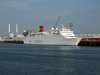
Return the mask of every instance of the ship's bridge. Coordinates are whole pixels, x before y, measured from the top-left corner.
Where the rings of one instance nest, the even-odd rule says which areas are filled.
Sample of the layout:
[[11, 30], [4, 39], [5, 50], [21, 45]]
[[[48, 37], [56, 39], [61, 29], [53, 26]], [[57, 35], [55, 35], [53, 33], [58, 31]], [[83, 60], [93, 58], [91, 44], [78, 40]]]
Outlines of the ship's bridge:
[[63, 26], [65, 25], [62, 25], [62, 30], [60, 30], [60, 34], [65, 37], [74, 37], [76, 36], [72, 33], [74, 32], [69, 29], [67, 29]]

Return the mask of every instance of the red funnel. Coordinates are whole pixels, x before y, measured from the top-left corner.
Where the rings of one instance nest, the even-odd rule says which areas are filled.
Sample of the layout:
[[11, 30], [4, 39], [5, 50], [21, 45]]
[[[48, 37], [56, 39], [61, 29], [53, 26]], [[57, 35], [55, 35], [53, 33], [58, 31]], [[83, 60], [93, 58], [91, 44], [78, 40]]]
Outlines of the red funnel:
[[38, 32], [43, 32], [43, 26], [40, 26], [40, 31]]

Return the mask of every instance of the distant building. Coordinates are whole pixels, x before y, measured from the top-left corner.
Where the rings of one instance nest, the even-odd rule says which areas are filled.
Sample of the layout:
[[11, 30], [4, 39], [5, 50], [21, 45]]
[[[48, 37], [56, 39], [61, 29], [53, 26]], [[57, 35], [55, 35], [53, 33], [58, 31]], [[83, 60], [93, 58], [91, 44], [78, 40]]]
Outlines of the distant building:
[[11, 32], [9, 37], [11, 38], [14, 37], [14, 34], [12, 33]]
[[1, 41], [1, 36], [0, 39]]
[[22, 35], [17, 35], [17, 37], [25, 37]]
[[17, 40], [15, 41], [22, 40], [23, 40], [24, 36], [22, 35], [17, 35], [17, 37], [12, 37], [12, 40]]

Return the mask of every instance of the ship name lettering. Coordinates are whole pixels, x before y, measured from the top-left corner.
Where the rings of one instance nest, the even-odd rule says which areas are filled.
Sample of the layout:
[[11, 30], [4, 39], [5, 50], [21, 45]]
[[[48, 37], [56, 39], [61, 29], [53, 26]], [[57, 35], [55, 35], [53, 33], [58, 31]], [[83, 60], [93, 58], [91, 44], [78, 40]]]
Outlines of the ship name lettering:
[[43, 40], [36, 40], [33, 42], [39, 43], [43, 42]]

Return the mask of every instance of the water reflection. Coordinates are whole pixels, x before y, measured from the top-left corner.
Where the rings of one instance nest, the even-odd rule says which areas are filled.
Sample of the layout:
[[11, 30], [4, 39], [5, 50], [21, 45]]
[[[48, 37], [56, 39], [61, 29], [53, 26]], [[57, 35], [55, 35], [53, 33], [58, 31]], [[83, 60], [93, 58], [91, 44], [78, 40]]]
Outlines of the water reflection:
[[78, 46], [57, 46], [59, 50], [73, 50], [80, 49], [80, 47]]
[[26, 45], [34, 48], [38, 48], [42, 50], [43, 49], [44, 50], [45, 49], [49, 50], [47, 49], [54, 50], [56, 49], [57, 50], [77, 50], [81, 48], [82, 47], [76, 46], [53, 46], [49, 45], [51, 46], [47, 45]]

